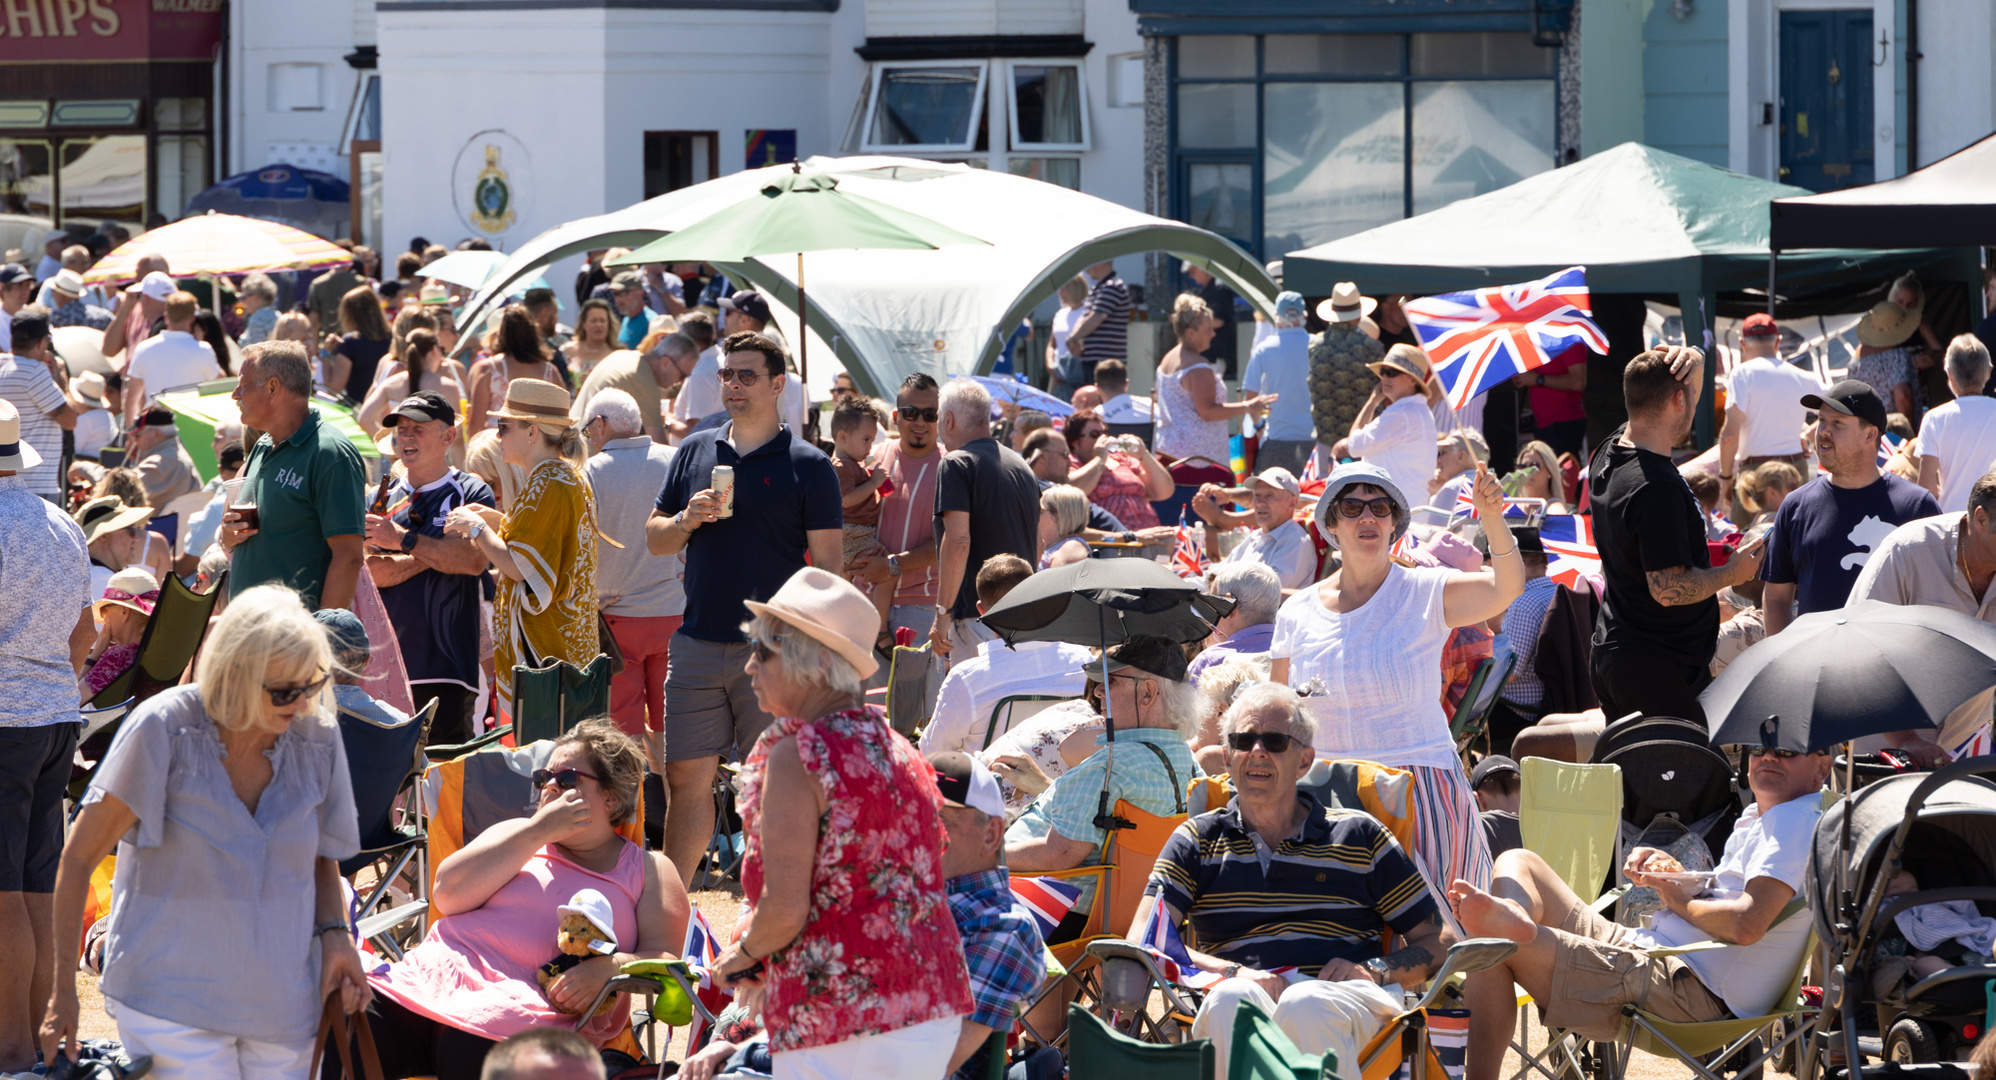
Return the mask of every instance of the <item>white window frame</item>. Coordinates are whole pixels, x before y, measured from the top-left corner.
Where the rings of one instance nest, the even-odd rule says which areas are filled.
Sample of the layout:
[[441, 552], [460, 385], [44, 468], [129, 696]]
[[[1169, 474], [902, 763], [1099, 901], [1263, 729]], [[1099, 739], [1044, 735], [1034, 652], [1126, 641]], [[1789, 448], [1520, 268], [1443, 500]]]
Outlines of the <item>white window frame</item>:
[[[992, 62], [984, 59], [944, 59], [917, 61], [880, 61], [873, 63], [870, 76], [871, 86], [860, 135], [861, 152], [902, 155], [928, 153], [975, 153], [976, 136], [986, 107]], [[975, 67], [979, 75], [963, 142], [937, 144], [885, 144], [873, 142], [871, 138], [887, 73], [899, 69], [932, 69], [939, 67]]]
[[[1086, 65], [1081, 59], [1012, 59], [1002, 61], [1004, 73], [1005, 100], [1010, 149], [1030, 157], [1041, 157], [1049, 154], [1088, 152], [1092, 147], [1092, 138]], [[1063, 67], [1071, 67], [1076, 70], [1081, 122], [1081, 140], [1077, 143], [1030, 143], [1023, 141], [1020, 134], [1015, 67]]]

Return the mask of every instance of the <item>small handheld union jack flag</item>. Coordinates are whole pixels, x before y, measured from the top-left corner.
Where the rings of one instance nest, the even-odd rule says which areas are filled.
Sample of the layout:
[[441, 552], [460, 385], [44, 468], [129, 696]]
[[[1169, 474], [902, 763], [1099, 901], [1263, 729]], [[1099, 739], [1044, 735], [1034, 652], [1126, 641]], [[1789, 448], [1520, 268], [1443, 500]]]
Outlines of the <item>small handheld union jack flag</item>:
[[1599, 575], [1602, 571], [1602, 564], [1595, 542], [1591, 517], [1586, 515], [1548, 515], [1540, 526], [1540, 538], [1548, 557], [1547, 576], [1560, 584], [1576, 588], [1582, 575]]
[[1172, 569], [1183, 578], [1201, 578], [1209, 568], [1209, 563], [1202, 544], [1194, 537], [1185, 517], [1185, 510], [1181, 506], [1181, 514], [1176, 530]]
[[1472, 398], [1511, 377], [1545, 365], [1571, 348], [1584, 347], [1605, 355], [1608, 340], [1592, 319], [1584, 267], [1574, 267], [1535, 281], [1425, 297], [1406, 303], [1403, 308], [1454, 408], [1463, 408]]
[[[709, 1011], [718, 1014], [733, 996], [733, 992], [713, 978], [711, 971], [721, 952], [719, 940], [697, 905], [692, 908], [680, 956], [693, 966], [699, 978], [695, 993]], [[697, 1046], [706, 1023], [696, 1009], [689, 1030], [688, 1045]]]
[[1013, 876], [1009, 882], [1015, 901], [1032, 916], [1039, 929], [1043, 939], [1050, 938], [1063, 920], [1080, 900], [1083, 890], [1082, 886], [1053, 878], [1036, 876]]

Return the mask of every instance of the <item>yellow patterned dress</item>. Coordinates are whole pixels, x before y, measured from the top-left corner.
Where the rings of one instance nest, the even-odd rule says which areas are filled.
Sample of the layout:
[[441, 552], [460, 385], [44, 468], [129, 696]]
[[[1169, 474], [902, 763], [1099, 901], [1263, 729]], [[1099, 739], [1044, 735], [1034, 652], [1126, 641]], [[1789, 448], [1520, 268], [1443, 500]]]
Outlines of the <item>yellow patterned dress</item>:
[[500, 534], [525, 577], [518, 582], [500, 574], [494, 605], [494, 655], [500, 708], [505, 718], [512, 716], [513, 666], [542, 667], [558, 659], [582, 667], [594, 659], [600, 648], [595, 586], [596, 526], [593, 496], [587, 481], [571, 463], [559, 458], [541, 462], [531, 470], [517, 498], [512, 502]]

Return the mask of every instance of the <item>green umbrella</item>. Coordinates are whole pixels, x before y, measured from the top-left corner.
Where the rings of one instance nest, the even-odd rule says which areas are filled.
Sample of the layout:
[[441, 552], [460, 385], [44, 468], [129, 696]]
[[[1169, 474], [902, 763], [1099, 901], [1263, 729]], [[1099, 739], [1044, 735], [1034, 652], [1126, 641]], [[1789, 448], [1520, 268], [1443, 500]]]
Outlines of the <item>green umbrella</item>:
[[837, 178], [823, 173], [806, 173], [795, 163], [792, 172], [764, 186], [758, 194], [717, 212], [695, 224], [647, 244], [608, 263], [617, 266], [680, 262], [740, 263], [754, 257], [796, 253], [798, 260], [797, 284], [800, 321], [799, 375], [807, 375], [805, 353], [808, 334], [800, 324], [805, 309], [804, 252], [844, 249], [899, 249], [928, 250], [951, 245], [973, 244], [988, 246], [988, 242], [880, 201], [839, 191]]
[[[171, 391], [158, 396], [158, 404], [174, 412], [182, 443], [203, 480], [212, 480], [219, 472], [212, 448], [215, 430], [224, 423], [240, 423], [240, 413], [231, 393], [237, 384], [233, 378], [202, 383], [193, 388]], [[311, 404], [321, 415], [321, 420], [348, 438], [364, 458], [380, 458], [379, 448], [367, 436], [356, 419], [351, 406], [316, 395]]]

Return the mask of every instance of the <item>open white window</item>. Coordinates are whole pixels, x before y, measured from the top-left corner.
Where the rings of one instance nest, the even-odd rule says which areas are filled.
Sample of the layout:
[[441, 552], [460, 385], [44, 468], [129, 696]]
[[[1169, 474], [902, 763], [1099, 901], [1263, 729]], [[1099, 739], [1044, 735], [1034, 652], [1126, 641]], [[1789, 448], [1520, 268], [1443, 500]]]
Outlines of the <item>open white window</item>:
[[963, 152], [975, 150], [983, 110], [990, 64], [980, 59], [881, 63], [874, 65], [861, 149], [870, 152]]
[[1085, 79], [1080, 61], [1010, 60], [1004, 63], [1009, 105], [1010, 146], [1013, 150], [1084, 151], [1091, 149]]

